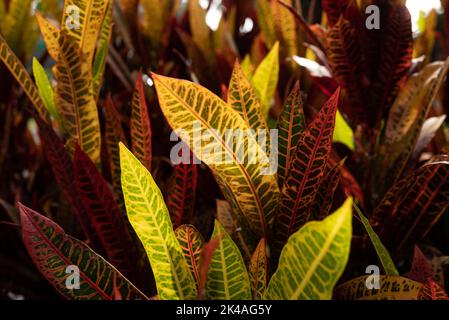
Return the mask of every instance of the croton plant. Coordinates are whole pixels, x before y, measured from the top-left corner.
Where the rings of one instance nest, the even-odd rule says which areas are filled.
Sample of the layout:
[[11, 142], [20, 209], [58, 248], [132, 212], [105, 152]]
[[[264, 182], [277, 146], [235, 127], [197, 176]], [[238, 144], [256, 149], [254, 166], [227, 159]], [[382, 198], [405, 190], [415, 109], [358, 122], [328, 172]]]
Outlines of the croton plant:
[[[443, 10], [421, 15], [417, 31], [413, 31], [411, 16], [404, 0], [241, 1], [109, 0], [0, 0], [0, 298], [140, 300], [153, 299], [295, 299], [449, 299], [449, 131], [445, 113], [449, 112], [449, 58], [449, 1], [441, 0]], [[228, 131], [243, 133], [236, 145], [229, 144]], [[376, 28], [370, 27], [366, 19], [378, 19]]]

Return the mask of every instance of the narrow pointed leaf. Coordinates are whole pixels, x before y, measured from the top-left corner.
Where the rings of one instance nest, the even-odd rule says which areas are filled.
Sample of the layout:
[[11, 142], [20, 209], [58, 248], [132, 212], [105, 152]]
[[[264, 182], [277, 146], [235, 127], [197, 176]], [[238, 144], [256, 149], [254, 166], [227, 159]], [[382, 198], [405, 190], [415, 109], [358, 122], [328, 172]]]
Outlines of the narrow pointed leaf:
[[145, 249], [152, 267], [159, 296], [162, 299], [193, 299], [197, 296], [197, 292], [194, 280], [172, 227], [169, 214], [160, 191], [149, 172], [124, 145], [120, 143], [120, 152], [122, 179], [122, 187], [129, 220]]
[[418, 282], [425, 283], [428, 279], [432, 277], [433, 272], [430, 262], [419, 248], [417, 245], [415, 245], [413, 259], [411, 268], [407, 275], [407, 277]]
[[296, 148], [301, 136], [303, 135], [306, 129], [305, 116], [304, 118], [303, 105], [299, 82], [297, 82], [294, 88], [285, 102], [283, 109], [279, 118], [277, 127], [279, 131], [278, 174], [279, 186], [282, 188], [285, 179], [288, 175], [288, 171], [292, 161]]
[[46, 19], [38, 12], [36, 16], [42, 36], [49, 54], [53, 60], [58, 61], [59, 56], [60, 52], [59, 42], [60, 30]]
[[126, 224], [121, 215], [109, 186], [88, 156], [77, 146], [75, 151], [74, 160], [74, 172], [76, 185], [83, 205], [87, 212], [90, 224], [93, 228], [100, 239], [108, 257], [108, 261], [121, 271], [125, 275], [132, 279], [132, 274], [134, 261], [131, 252], [132, 247], [131, 238]]
[[219, 243], [214, 253], [207, 273], [206, 290], [206, 296], [208, 299], [221, 300], [247, 300], [251, 299], [251, 290], [248, 273], [242, 257], [238, 248], [218, 221], [216, 220], [213, 234], [212, 235], [212, 240], [219, 239]]
[[266, 122], [264, 117], [261, 112], [260, 103], [251, 84], [244, 74], [238, 61], [236, 61], [234, 67], [229, 86], [228, 95], [228, 104], [236, 111], [237, 111], [244, 120], [248, 127], [256, 131], [259, 130], [266, 129]]
[[146, 168], [151, 172], [152, 152], [152, 143], [151, 138], [152, 136], [150, 120], [148, 112], [148, 108], [146, 103], [142, 78], [142, 73], [139, 73], [132, 101], [131, 128], [131, 135], [132, 149], [133, 153]]
[[253, 254], [248, 268], [248, 272], [253, 295], [253, 299], [257, 300], [261, 300], [266, 289], [268, 282], [268, 268], [267, 247], [265, 239], [261, 239], [258, 246]]
[[374, 276], [362, 276], [349, 281], [337, 287], [335, 290], [334, 298], [337, 300], [417, 300], [420, 292], [423, 286], [421, 283], [399, 276], [393, 276], [379, 275], [378, 281], [379, 289], [373, 288], [370, 287], [376, 285]]
[[280, 250], [290, 236], [309, 220], [311, 212], [311, 208], [320, 185], [325, 173], [327, 161], [331, 150], [332, 142], [332, 136], [335, 123], [335, 116], [340, 94], [338, 89], [324, 106], [302, 136], [296, 148], [294, 157], [282, 190], [281, 200], [278, 212], [275, 230], [277, 245], [277, 250]]
[[273, 47], [268, 54], [260, 64], [256, 70], [252, 79], [254, 88], [257, 95], [260, 101], [261, 105], [261, 112], [264, 117], [268, 116], [269, 109], [276, 90], [278, 81], [279, 73], [279, 44], [280, 43], [276, 42]]
[[354, 206], [362, 223], [364, 226], [373, 244], [377, 254], [381, 262], [386, 275], [393, 276], [399, 276], [399, 272], [398, 272], [394, 263], [388, 251], [384, 246], [378, 236], [372, 228], [367, 218], [363, 214], [355, 203]]
[[4, 63], [23, 90], [32, 103], [42, 119], [46, 121], [48, 120], [48, 113], [42, 100], [40, 96], [37, 88], [31, 78], [26, 69], [8, 45], [5, 39], [4, 39], [0, 33], [0, 60]]
[[175, 233], [183, 252], [185, 259], [194, 278], [196, 282], [197, 286], [199, 286], [200, 280], [200, 267], [201, 253], [203, 249], [204, 239], [195, 227], [190, 225], [182, 225], [175, 230]]
[[311, 220], [321, 220], [329, 215], [332, 207], [335, 192], [340, 182], [341, 175], [342, 171], [342, 167], [344, 164], [344, 159], [338, 163], [331, 169], [327, 173], [323, 179], [317, 192], [314, 203], [312, 204], [311, 213]]
[[331, 300], [334, 287], [344, 270], [348, 260], [352, 235], [352, 198], [348, 198], [338, 210], [321, 222], [310, 222], [294, 234], [283, 249], [279, 261], [278, 267], [271, 279], [265, 294], [265, 299], [288, 300]]
[[400, 181], [389, 191], [375, 211], [373, 219], [376, 221], [382, 221], [383, 228], [380, 229], [380, 235], [389, 249], [394, 250], [399, 249], [406, 245], [410, 245], [426, 236], [432, 227], [446, 210], [449, 204], [449, 156], [440, 156], [433, 159], [410, 175]]
[[184, 220], [189, 220], [193, 218], [195, 203], [198, 170], [196, 164], [187, 164], [181, 163], [175, 166], [173, 175], [169, 183], [169, 192], [167, 196], [167, 206], [171, 215], [173, 224], [176, 227], [180, 226]]
[[33, 60], [33, 73], [39, 93], [46, 108], [50, 115], [61, 124], [61, 119], [56, 107], [54, 95], [53, 88], [48, 78], [47, 74], [45, 70], [35, 57]]
[[[231, 203], [238, 214], [246, 219], [255, 233], [262, 235], [266, 230], [266, 226], [272, 221], [279, 193], [276, 178], [270, 171], [268, 158], [255, 139], [240, 115], [219, 98], [206, 89], [200, 86], [187, 81], [173, 79], [153, 74], [160, 104], [163, 112], [169, 123], [174, 130], [185, 135], [180, 137], [187, 143], [197, 158], [201, 160], [211, 168], [227, 199]], [[225, 132], [231, 129], [236, 133], [238, 142], [236, 151], [230, 134]], [[198, 132], [203, 136], [203, 146], [198, 138]], [[204, 145], [204, 136], [209, 137]], [[212, 150], [212, 152], [203, 152], [207, 150]], [[252, 158], [257, 155], [258, 159]]]
[[[19, 203], [18, 205], [21, 215], [22, 231], [24, 243], [37, 268], [59, 293], [68, 299], [83, 300], [114, 300], [114, 283], [124, 300], [148, 299], [108, 262], [98, 255], [82, 242], [67, 235], [56, 223]], [[67, 287], [66, 283], [72, 284], [68, 277], [72, 274], [67, 267], [79, 267], [80, 288], [75, 290]]]

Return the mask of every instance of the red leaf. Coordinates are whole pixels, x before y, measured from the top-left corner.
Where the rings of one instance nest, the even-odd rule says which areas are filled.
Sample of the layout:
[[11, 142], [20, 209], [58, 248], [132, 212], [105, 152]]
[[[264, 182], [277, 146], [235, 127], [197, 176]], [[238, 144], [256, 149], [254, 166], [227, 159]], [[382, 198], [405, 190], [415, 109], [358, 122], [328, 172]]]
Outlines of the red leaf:
[[407, 276], [410, 279], [423, 283], [427, 281], [427, 279], [431, 278], [432, 272], [432, 268], [430, 263], [422, 252], [416, 244], [415, 246], [413, 259], [411, 268]]
[[190, 222], [193, 217], [195, 204], [195, 199], [197, 184], [197, 166], [193, 164], [187, 164], [181, 163], [175, 166], [173, 174], [169, 183], [168, 193], [166, 201], [174, 227], [176, 228], [185, 222]]
[[221, 240], [221, 236], [216, 237], [218, 238], [213, 239], [209, 242], [204, 244], [201, 254], [200, 265], [200, 281], [198, 291], [199, 299], [203, 299], [205, 295], [205, 287], [207, 276], [208, 269], [212, 259], [213, 255], [219, 244]]
[[344, 13], [349, 2], [349, 0], [323, 0], [322, 2], [322, 6], [323, 10], [326, 14], [329, 26], [331, 27], [335, 25], [339, 19], [342, 14]]
[[449, 298], [445, 291], [435, 282], [430, 278], [429, 278], [424, 285], [421, 290], [418, 296], [418, 300], [449, 300]]
[[327, 162], [331, 149], [335, 119], [340, 93], [339, 88], [330, 99], [325, 104], [299, 141], [282, 191], [280, 203], [274, 229], [276, 245], [276, 250], [280, 250], [286, 242], [289, 236], [295, 232], [310, 219], [311, 209], [317, 192], [326, 170]]
[[142, 72], [140, 71], [135, 85], [135, 89], [132, 102], [131, 127], [131, 131], [132, 149], [133, 153], [146, 168], [151, 172], [152, 152], [152, 136], [151, 125], [147, 105], [145, 100], [145, 96], [142, 77]]
[[134, 262], [130, 254], [130, 250], [133, 246], [131, 242], [127, 227], [114, 200], [113, 195], [107, 183], [98, 171], [95, 165], [85, 153], [77, 145], [75, 150], [74, 163], [74, 173], [76, 185], [82, 202], [87, 212], [90, 224], [98, 236], [105, 250], [109, 262], [119, 269], [119, 270], [130, 278], [132, 274], [132, 267]]
[[39, 132], [43, 145], [44, 150], [53, 172], [57, 183], [64, 195], [74, 211], [80, 223], [82, 228], [92, 247], [102, 255], [105, 251], [101, 241], [91, 225], [86, 211], [79, 196], [75, 183], [72, 161], [62, 141], [48, 124], [44, 122], [37, 116], [34, 116], [39, 127]]

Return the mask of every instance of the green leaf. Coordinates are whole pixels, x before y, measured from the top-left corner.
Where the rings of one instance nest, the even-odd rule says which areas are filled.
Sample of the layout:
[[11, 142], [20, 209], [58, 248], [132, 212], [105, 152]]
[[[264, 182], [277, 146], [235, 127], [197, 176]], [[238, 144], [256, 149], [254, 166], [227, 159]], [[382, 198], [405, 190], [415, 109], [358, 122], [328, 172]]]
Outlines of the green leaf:
[[355, 151], [354, 134], [352, 130], [339, 111], [337, 110], [335, 127], [333, 137], [333, 141], [341, 143], [347, 146], [350, 150]]
[[160, 191], [149, 172], [124, 145], [120, 142], [120, 151], [122, 186], [124, 198], [129, 220], [145, 249], [147, 253], [154, 275], [159, 296], [162, 299], [194, 299], [197, 295], [195, 281], [190, 271], [179, 243], [173, 230], [169, 214]]
[[46, 108], [50, 115], [61, 124], [61, 119], [56, 107], [53, 89], [46, 72], [40, 63], [36, 58], [33, 58], [33, 72], [36, 83], [39, 93]]
[[261, 111], [264, 117], [267, 117], [272, 100], [276, 90], [278, 81], [279, 73], [279, 44], [277, 41], [264, 59], [257, 68], [253, 77], [253, 85], [256, 93], [260, 100], [261, 104]]
[[271, 279], [264, 297], [270, 300], [326, 300], [331, 299], [334, 286], [343, 272], [348, 260], [352, 235], [352, 198], [348, 198], [338, 210], [322, 221], [318, 222], [310, 222], [290, 237], [280, 256], [279, 265], [277, 270]]
[[356, 203], [354, 203], [354, 206], [374, 246], [378, 256], [387, 275], [395, 276], [399, 276], [399, 273], [396, 268], [393, 261], [390, 256], [389, 251], [385, 248], [377, 234], [373, 230], [368, 220], [363, 214]]
[[206, 287], [206, 297], [210, 299], [219, 300], [248, 300], [252, 298], [249, 277], [242, 257], [238, 248], [231, 238], [226, 232], [219, 222], [215, 219], [215, 225], [211, 240], [219, 239], [219, 243], [212, 257], [207, 274]]
[[[68, 299], [81, 300], [114, 300], [114, 284], [124, 299], [149, 299], [136, 288], [118, 271], [104, 259], [82, 242], [67, 235], [61, 227], [49, 219], [19, 203], [18, 207], [20, 211], [23, 239], [25, 245], [34, 263], [42, 274], [55, 288], [61, 294]], [[65, 283], [73, 284], [69, 277], [74, 271], [67, 272], [68, 267], [77, 267], [79, 271], [79, 289], [69, 289]]]

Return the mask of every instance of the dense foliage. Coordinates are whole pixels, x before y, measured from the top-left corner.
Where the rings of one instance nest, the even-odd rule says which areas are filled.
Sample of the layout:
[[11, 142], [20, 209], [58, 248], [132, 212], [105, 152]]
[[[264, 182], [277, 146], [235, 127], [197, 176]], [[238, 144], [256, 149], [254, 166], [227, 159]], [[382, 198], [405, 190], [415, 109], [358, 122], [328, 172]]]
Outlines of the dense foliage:
[[[410, 14], [403, 0], [242, 1], [106, 0], [0, 0], [0, 298], [81, 299], [449, 299], [449, 133], [446, 118], [449, 108], [449, 1], [441, 0], [445, 14], [433, 11], [419, 19], [419, 31], [413, 34]], [[366, 8], [374, 4], [379, 10], [379, 29], [368, 28]], [[229, 148], [227, 130], [248, 132], [235, 148]], [[68, 286], [68, 278], [80, 281], [75, 288]], [[216, 28], [209, 27], [214, 19], [220, 19]], [[262, 145], [255, 132], [266, 136]], [[79, 277], [71, 278], [73, 265]], [[377, 266], [379, 277], [372, 277]], [[215, 154], [203, 150], [219, 150]]]

